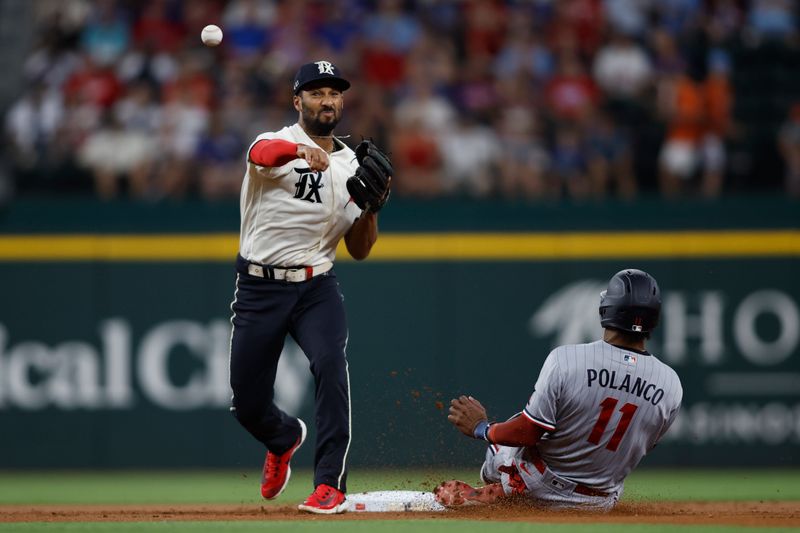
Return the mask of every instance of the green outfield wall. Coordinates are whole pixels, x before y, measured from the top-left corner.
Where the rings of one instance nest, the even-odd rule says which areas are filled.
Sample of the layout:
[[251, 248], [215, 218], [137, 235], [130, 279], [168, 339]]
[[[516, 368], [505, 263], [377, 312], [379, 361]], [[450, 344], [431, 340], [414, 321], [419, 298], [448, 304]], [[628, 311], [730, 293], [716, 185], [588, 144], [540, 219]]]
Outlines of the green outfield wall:
[[[669, 436], [645, 462], [651, 465], [797, 465], [800, 440], [800, 207], [780, 199], [756, 199], [748, 209], [746, 202], [589, 206], [590, 220], [582, 206], [539, 206], [456, 203], [437, 209], [427, 204], [393, 202], [381, 224], [385, 231], [371, 259], [359, 263], [342, 259], [336, 268], [348, 311], [353, 423], [352, 465], [463, 465], [481, 461], [481, 444], [461, 437], [445, 422], [448, 399], [463, 392], [478, 397], [498, 420], [524, 407], [545, 356], [554, 345], [598, 339], [597, 302], [605, 281], [624, 266], [650, 271], [660, 282], [664, 296], [663, 323], [652, 340], [651, 350], [676, 369], [684, 385], [684, 409]], [[231, 260], [237, 245], [235, 206], [149, 206], [73, 203], [74, 217], [66, 218], [69, 202], [27, 202], [4, 212], [0, 221], [0, 467], [257, 467], [262, 451], [228, 413], [227, 366], [234, 273]], [[313, 386], [303, 353], [289, 340], [284, 351], [275, 392], [281, 406], [313, 421]], [[310, 465], [313, 446], [305, 446], [297, 461]], [[653, 205], [662, 210], [665, 223], [658, 225]], [[496, 224], [491, 214], [505, 213], [505, 224]], [[196, 232], [186, 226], [194, 216], [198, 222]], [[705, 207], [708, 225], [696, 212]], [[431, 213], [428, 226], [419, 218]]]

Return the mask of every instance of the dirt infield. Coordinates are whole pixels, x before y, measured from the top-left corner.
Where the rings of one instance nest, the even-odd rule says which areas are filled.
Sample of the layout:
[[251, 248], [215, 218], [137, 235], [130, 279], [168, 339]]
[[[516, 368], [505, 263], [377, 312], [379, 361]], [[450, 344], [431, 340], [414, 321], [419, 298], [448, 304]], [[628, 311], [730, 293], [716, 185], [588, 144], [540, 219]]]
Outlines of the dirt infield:
[[483, 507], [474, 507], [440, 513], [349, 513], [331, 517], [299, 513], [293, 506], [199, 505], [158, 505], [36, 506], [30, 505], [0, 506], [0, 522], [117, 522], [150, 521], [202, 521], [323, 520], [410, 520], [430, 518], [445, 519], [566, 523], [621, 523], [732, 525], [755, 526], [800, 526], [800, 502], [681, 502], [637, 503], [623, 502], [608, 514], [545, 511], [523, 506]]

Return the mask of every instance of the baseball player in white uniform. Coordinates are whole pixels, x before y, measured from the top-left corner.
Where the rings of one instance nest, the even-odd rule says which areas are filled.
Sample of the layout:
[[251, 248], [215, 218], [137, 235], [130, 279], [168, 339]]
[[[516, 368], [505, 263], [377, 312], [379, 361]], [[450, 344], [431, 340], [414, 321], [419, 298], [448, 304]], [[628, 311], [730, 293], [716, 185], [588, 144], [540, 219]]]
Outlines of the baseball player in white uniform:
[[545, 507], [611, 510], [622, 494], [625, 479], [665, 433], [676, 418], [682, 399], [682, 385], [674, 370], [645, 350], [645, 342], [658, 321], [661, 303], [660, 291], [655, 280], [645, 272], [629, 268], [614, 275], [601, 295], [600, 313], [604, 339], [588, 344], [559, 346], [549, 354], [542, 367], [533, 393], [524, 409], [505, 423], [489, 423], [484, 407], [474, 398], [465, 396], [452, 400], [448, 418], [459, 430], [472, 437], [490, 442], [480, 476], [487, 486], [474, 488], [460, 481], [447, 481], [435, 490], [439, 503], [449, 506], [477, 503], [490, 503], [512, 495], [522, 495]]
[[359, 260], [366, 258], [377, 239], [377, 211], [388, 196], [388, 178], [383, 192], [371, 200], [371, 206], [363, 210], [352, 200], [348, 180], [365, 177], [360, 157], [331, 133], [341, 118], [344, 92], [351, 85], [328, 60], [304, 64], [295, 75], [293, 104], [298, 113], [298, 123], [280, 130], [259, 135], [248, 150], [247, 166], [241, 193], [241, 231], [232, 322], [230, 377], [233, 394], [231, 411], [240, 423], [267, 448], [260, 493], [267, 499], [276, 498], [286, 487], [291, 473], [290, 460], [307, 436], [304, 422], [281, 411], [273, 402], [274, 383], [278, 362], [287, 334], [292, 336], [308, 357], [315, 382], [317, 437], [315, 459], [314, 491], [298, 508], [315, 513], [339, 513], [346, 509], [346, 462], [350, 444], [350, 386], [345, 349], [348, 336], [343, 299], [333, 268], [337, 245], [343, 237], [350, 256]]

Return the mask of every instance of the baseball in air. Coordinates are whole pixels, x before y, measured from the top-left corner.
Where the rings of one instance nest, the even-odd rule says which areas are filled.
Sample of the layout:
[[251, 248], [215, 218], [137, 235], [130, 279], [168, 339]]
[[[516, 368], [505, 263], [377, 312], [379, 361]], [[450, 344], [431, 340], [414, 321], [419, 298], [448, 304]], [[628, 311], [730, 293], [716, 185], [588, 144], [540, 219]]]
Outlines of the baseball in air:
[[203, 43], [208, 46], [216, 46], [220, 44], [223, 38], [223, 33], [220, 27], [216, 25], [211, 24], [204, 27], [201, 33], [201, 38]]

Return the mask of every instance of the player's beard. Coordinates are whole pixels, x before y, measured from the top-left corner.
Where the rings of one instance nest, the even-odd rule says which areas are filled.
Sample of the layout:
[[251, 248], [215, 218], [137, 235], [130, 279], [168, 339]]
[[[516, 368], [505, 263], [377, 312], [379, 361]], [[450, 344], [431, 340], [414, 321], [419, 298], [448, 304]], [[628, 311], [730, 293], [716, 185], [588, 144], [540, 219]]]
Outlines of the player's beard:
[[[341, 111], [338, 112], [334, 107], [328, 107], [322, 108], [316, 113], [304, 106], [301, 112], [303, 123], [308, 134], [321, 137], [330, 135], [341, 119]], [[325, 111], [333, 111], [332, 117], [323, 117], [322, 114]]]

